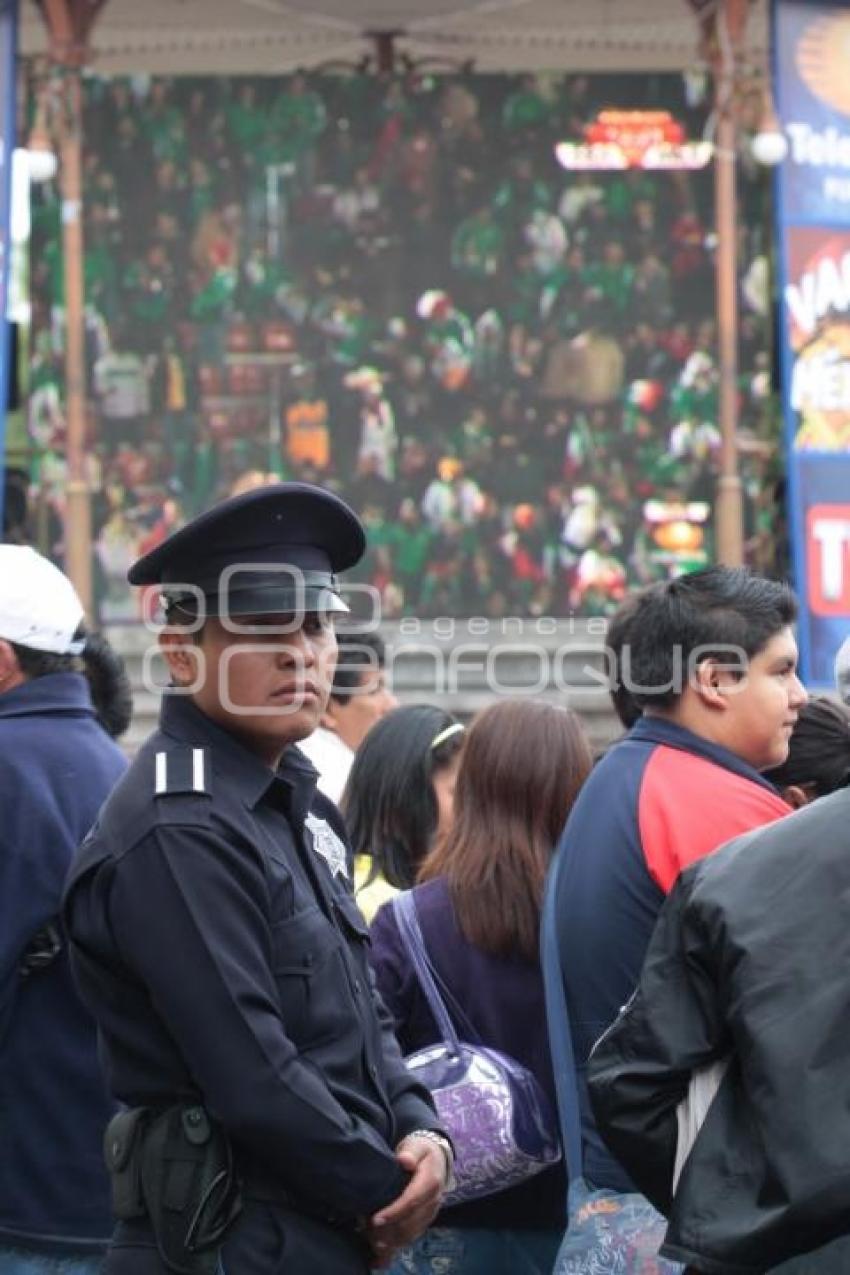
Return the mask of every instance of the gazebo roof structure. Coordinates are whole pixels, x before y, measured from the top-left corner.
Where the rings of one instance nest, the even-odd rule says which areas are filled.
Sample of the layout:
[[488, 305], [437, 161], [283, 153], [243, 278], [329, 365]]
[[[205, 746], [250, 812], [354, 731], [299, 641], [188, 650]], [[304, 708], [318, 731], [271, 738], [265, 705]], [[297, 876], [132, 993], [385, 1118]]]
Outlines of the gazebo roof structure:
[[[136, 0], [107, 0], [92, 33], [92, 68], [104, 74], [147, 72], [155, 74], [273, 74], [340, 61], [356, 62], [375, 50], [374, 33], [393, 32], [396, 50], [416, 59], [471, 60], [478, 71], [558, 70], [571, 72], [684, 70], [698, 62], [699, 31], [695, 10], [710, 14], [714, 0], [324, 0]], [[21, 19], [21, 45], [24, 56], [46, 51], [45, 25], [34, 0], [23, 0]], [[747, 33], [747, 49], [753, 60], [762, 60], [767, 42], [767, 0], [754, 0]]]

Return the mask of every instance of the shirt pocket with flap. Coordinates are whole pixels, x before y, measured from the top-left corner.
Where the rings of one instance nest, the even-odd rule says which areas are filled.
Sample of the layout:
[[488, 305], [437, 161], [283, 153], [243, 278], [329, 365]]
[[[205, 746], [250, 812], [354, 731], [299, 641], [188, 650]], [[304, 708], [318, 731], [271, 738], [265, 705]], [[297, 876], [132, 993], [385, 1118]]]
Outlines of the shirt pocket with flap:
[[271, 927], [272, 957], [272, 971], [279, 993], [281, 1013], [286, 1033], [295, 1045], [301, 1045], [315, 1038], [322, 1030], [322, 1020], [326, 1013], [328, 997], [332, 997], [341, 938], [319, 908], [314, 906], [274, 922]]

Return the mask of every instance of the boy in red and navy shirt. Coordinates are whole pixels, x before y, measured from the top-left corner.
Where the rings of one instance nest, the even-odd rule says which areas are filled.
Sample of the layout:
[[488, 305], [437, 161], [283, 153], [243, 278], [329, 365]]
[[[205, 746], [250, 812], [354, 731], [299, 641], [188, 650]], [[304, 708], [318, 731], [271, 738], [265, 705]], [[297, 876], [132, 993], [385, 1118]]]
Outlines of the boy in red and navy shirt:
[[738, 569], [716, 567], [652, 587], [630, 601], [627, 640], [617, 655], [617, 677], [643, 714], [625, 738], [611, 748], [589, 777], [568, 820], [558, 852], [563, 861], [558, 883], [557, 939], [578, 1072], [582, 1114], [585, 1175], [593, 1186], [628, 1191], [633, 1185], [599, 1138], [588, 1104], [584, 1079], [590, 1049], [634, 991], [660, 906], [682, 869], [739, 834], [782, 817], [790, 810], [760, 773], [785, 761], [790, 735], [806, 694], [797, 677], [797, 650], [791, 628], [798, 608], [790, 588]]

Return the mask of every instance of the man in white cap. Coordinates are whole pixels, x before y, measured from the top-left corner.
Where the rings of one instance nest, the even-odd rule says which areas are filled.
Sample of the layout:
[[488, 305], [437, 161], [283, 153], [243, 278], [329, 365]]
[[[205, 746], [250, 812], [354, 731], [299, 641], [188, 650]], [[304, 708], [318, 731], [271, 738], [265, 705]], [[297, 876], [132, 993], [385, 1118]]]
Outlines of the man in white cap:
[[[97, 1058], [95, 1025], [75, 993], [59, 912], [63, 883], [74, 852], [127, 763], [99, 719], [83, 671], [87, 657], [82, 605], [69, 581], [52, 563], [27, 547], [0, 544], [0, 888], [0, 1272], [27, 1275], [62, 1269], [72, 1275], [98, 1271], [111, 1227], [108, 1179], [102, 1163], [101, 1140], [111, 1109]], [[127, 725], [126, 705], [118, 705], [114, 729]], [[106, 676], [115, 687], [115, 664], [106, 662]]]

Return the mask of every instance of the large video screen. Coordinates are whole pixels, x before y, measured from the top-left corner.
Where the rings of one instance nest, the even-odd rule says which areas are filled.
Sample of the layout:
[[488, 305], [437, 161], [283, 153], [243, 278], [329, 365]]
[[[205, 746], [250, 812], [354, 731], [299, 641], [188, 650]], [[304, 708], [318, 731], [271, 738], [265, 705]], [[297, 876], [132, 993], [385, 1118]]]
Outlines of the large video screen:
[[[336, 490], [358, 510], [368, 527], [370, 549], [357, 577], [379, 589], [384, 616], [604, 615], [634, 585], [701, 566], [712, 559], [712, 512], [719, 453], [712, 170], [565, 169], [555, 157], [557, 143], [587, 140], [606, 109], [665, 111], [685, 138], [704, 137], [710, 108], [681, 76], [434, 75], [413, 72], [401, 78], [332, 74], [267, 78], [85, 79], [85, 260], [88, 388], [98, 609], [103, 622], [137, 617], [124, 577], [128, 564], [189, 517], [230, 493], [275, 477], [318, 482]], [[770, 393], [766, 181], [742, 162], [740, 169], [740, 404], [749, 550], [757, 556], [767, 545], [764, 502], [773, 461], [762, 434]], [[33, 474], [52, 514], [61, 514], [64, 455], [61, 203], [55, 182], [35, 193], [31, 266], [33, 305], [29, 431]]]

